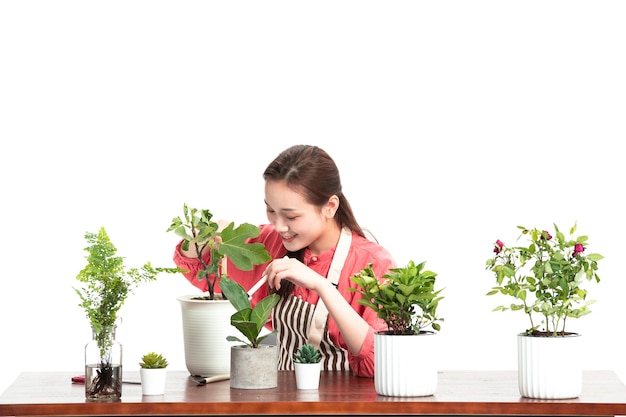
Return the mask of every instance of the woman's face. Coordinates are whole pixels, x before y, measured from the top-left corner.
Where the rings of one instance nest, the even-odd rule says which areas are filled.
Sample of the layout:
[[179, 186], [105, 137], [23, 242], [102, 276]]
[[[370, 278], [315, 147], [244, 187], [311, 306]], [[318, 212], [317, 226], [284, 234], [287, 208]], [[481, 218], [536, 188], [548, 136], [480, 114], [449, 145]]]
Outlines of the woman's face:
[[[324, 233], [336, 224], [333, 218], [336, 209], [328, 209], [328, 204], [333, 205], [332, 201], [328, 203], [324, 207], [320, 208], [307, 202], [303, 196], [287, 186], [284, 181], [267, 180], [265, 184], [265, 200], [268, 220], [282, 237], [283, 244], [287, 250], [295, 252], [308, 246], [314, 254], [318, 254], [328, 249]], [[328, 216], [328, 212], [333, 214]]]

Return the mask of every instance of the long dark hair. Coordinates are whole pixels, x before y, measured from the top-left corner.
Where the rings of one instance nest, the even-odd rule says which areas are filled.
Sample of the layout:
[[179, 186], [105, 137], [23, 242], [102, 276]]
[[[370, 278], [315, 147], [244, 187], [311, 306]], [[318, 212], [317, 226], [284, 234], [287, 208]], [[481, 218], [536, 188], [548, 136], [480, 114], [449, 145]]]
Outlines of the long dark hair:
[[[339, 206], [335, 214], [334, 219], [340, 229], [346, 227], [361, 236], [365, 237], [364, 231], [358, 223], [348, 201], [343, 193], [338, 169], [334, 161], [327, 152], [316, 146], [308, 145], [295, 145], [283, 151], [268, 165], [263, 174], [265, 180], [278, 180], [283, 181], [293, 190], [303, 196], [308, 203], [321, 207], [326, 204], [332, 195], [336, 195], [339, 199]], [[286, 280], [278, 293], [284, 297], [292, 292], [294, 284]], [[303, 261], [304, 248], [296, 252], [288, 252], [287, 256]]]

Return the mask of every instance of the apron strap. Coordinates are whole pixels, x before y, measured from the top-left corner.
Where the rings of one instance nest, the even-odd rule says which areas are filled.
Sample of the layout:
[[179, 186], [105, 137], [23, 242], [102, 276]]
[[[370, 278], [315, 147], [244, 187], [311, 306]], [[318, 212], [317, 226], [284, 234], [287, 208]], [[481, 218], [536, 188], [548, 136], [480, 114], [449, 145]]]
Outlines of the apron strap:
[[[340, 275], [344, 265], [351, 245], [352, 233], [350, 229], [343, 227], [330, 267], [327, 278], [336, 288], [339, 281]], [[318, 348], [323, 337], [327, 319], [328, 311], [321, 297], [316, 305], [309, 331], [308, 342]]]

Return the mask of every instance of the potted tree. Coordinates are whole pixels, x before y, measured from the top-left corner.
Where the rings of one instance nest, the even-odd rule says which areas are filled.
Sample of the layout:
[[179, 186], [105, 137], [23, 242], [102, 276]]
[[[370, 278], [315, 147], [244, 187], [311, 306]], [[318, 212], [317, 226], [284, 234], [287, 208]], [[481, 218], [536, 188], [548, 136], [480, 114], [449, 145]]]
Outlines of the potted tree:
[[496, 306], [493, 311], [520, 311], [528, 317], [531, 326], [517, 335], [518, 349], [518, 378], [520, 394], [524, 397], [543, 399], [562, 399], [579, 397], [582, 387], [582, 367], [580, 359], [580, 334], [566, 331], [565, 325], [568, 318], [575, 319], [590, 313], [589, 305], [594, 301], [586, 300], [588, 292], [582, 285], [587, 281], [600, 281], [597, 272], [597, 262], [604, 257], [596, 253], [585, 254], [588, 236], [575, 237], [576, 223], [570, 230], [568, 239], [555, 224], [553, 233], [541, 229], [518, 226], [522, 235], [528, 238], [527, 245], [509, 246], [499, 239], [494, 245], [494, 256], [487, 260], [487, 269], [495, 273], [496, 284], [486, 295], [502, 294], [515, 299], [514, 304]]
[[115, 338], [117, 313], [137, 285], [144, 282], [155, 280], [158, 274], [162, 272], [172, 273], [180, 272], [180, 268], [153, 268], [149, 261], [140, 268], [125, 268], [122, 257], [116, 256], [117, 249], [110, 240], [105, 228], [101, 227], [97, 233], [86, 232], [85, 238], [90, 245], [84, 249], [89, 253], [87, 265], [77, 275], [77, 280], [84, 284], [82, 288], [74, 288], [81, 300], [81, 304], [91, 324], [93, 340], [85, 346], [85, 395], [89, 401], [111, 401], [120, 400], [122, 393], [122, 348]]
[[168, 361], [163, 355], [155, 352], [149, 352], [142, 356], [140, 363], [140, 378], [143, 395], [163, 395], [165, 391]]
[[[231, 373], [229, 359], [231, 343], [226, 338], [231, 329], [228, 319], [234, 312], [232, 305], [216, 290], [222, 277], [227, 276], [226, 257], [240, 270], [251, 270], [253, 266], [268, 262], [271, 258], [262, 243], [250, 243], [246, 240], [259, 236], [260, 229], [254, 225], [245, 222], [237, 227], [232, 222], [222, 230], [209, 210], [192, 208], [183, 204], [183, 217], [175, 217], [166, 232], [173, 232], [183, 239], [182, 246], [184, 250], [195, 248], [198, 260], [202, 266], [196, 275], [199, 280], [207, 280], [208, 292], [201, 294], [188, 294], [177, 298], [181, 306], [186, 366], [191, 375], [205, 377]], [[203, 256], [210, 252], [209, 260]]]
[[236, 311], [230, 318], [231, 325], [235, 327], [244, 337], [244, 339], [234, 335], [227, 336], [227, 340], [233, 342], [244, 343], [231, 346], [230, 357], [230, 388], [247, 389], [264, 389], [277, 387], [278, 350], [276, 345], [267, 345], [260, 343], [273, 332], [260, 335], [280, 297], [278, 294], [270, 294], [257, 303], [255, 307], [251, 307], [249, 295], [239, 283], [227, 277], [222, 277], [220, 284], [222, 291]]
[[297, 389], [318, 389], [321, 369], [321, 354], [320, 350], [311, 344], [306, 343], [299, 347], [294, 356], [294, 360], [296, 383]]
[[[393, 268], [379, 279], [375, 275], [370, 264], [351, 279], [361, 287], [350, 289], [362, 293], [359, 303], [373, 309], [387, 325], [387, 330], [377, 331], [374, 335], [374, 379], [376, 392], [381, 395], [406, 397], [434, 395], [437, 385], [437, 358], [436, 335], [444, 318], [438, 317], [437, 312], [442, 290], [435, 290], [437, 273], [425, 270], [425, 262], [417, 264], [410, 260], [405, 267]], [[407, 361], [408, 356], [415, 359]]]

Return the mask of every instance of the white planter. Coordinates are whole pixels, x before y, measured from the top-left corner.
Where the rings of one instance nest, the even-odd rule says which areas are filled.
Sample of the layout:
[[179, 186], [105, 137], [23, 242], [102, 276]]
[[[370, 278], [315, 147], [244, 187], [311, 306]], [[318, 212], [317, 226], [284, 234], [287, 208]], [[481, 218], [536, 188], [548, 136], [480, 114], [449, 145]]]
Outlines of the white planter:
[[561, 399], [576, 398], [580, 395], [582, 388], [582, 364], [581, 357], [582, 353], [581, 338], [579, 334], [573, 334], [565, 336], [549, 337], [527, 336], [520, 333], [517, 338], [518, 344], [518, 380], [520, 394], [524, 397], [538, 399]]
[[295, 369], [295, 373], [296, 383], [297, 389], [308, 390], [312, 389], [314, 390], [319, 388], [319, 384], [321, 368], [321, 362], [316, 363], [294, 363]]
[[162, 395], [165, 393], [165, 389], [167, 372], [167, 368], [154, 368], [150, 369], [146, 368], [140, 368], [140, 374], [142, 393], [144, 395]]
[[238, 343], [226, 341], [228, 335], [240, 335], [239, 331], [230, 324], [230, 316], [236, 312], [229, 300], [194, 300], [193, 298], [209, 294], [203, 294], [186, 295], [177, 298], [181, 306], [184, 342], [185, 360], [186, 366], [191, 375], [197, 375], [205, 377], [230, 373], [230, 348]]
[[437, 390], [438, 354], [436, 332], [427, 332], [417, 335], [389, 335], [378, 331], [374, 336], [374, 365], [375, 369], [374, 378], [376, 392], [380, 395], [402, 397], [425, 396], [433, 395]]

